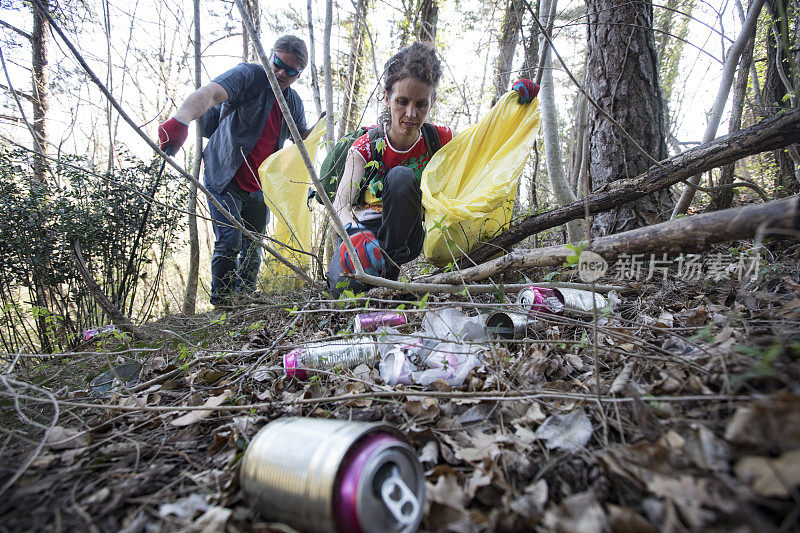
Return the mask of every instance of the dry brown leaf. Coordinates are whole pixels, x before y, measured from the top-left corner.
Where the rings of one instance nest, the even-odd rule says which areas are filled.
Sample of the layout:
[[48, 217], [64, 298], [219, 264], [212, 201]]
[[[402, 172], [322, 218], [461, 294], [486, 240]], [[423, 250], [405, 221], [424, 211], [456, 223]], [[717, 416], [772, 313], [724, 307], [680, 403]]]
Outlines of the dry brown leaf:
[[92, 434], [88, 432], [73, 428], [67, 428], [60, 426], [56, 426], [48, 430], [46, 440], [46, 445], [52, 449], [57, 450], [61, 450], [79, 448], [87, 447], [92, 441]]
[[550, 509], [546, 512], [543, 521], [543, 525], [553, 531], [563, 532], [606, 533], [611, 531], [610, 524], [604, 510], [597, 500], [593, 492], [589, 491], [572, 495], [564, 499], [559, 507]]
[[472, 475], [468, 479], [465, 491], [470, 500], [474, 497], [477, 490], [481, 487], [487, 486], [491, 484], [493, 476], [490, 468], [485, 471], [479, 468], [475, 468]]
[[426, 484], [426, 492], [428, 501], [439, 503], [457, 509], [462, 509], [470, 499], [464, 489], [459, 484], [455, 477], [447, 475], [443, 475], [438, 478], [435, 484], [428, 482]]
[[800, 447], [800, 396], [788, 394], [781, 394], [769, 399], [756, 401], [737, 409], [725, 432], [725, 438], [729, 441], [740, 445], [752, 447], [760, 451], [781, 452]]
[[438, 400], [435, 398], [425, 398], [421, 400], [410, 400], [405, 403], [405, 410], [414, 418], [425, 420], [432, 420], [438, 417], [440, 410]]
[[737, 477], [750, 485], [756, 493], [763, 496], [772, 497], [788, 497], [794, 488], [800, 485], [800, 450], [795, 450], [784, 453], [776, 459], [760, 456], [748, 456], [741, 459], [737, 462], [734, 468]]
[[657, 529], [643, 517], [631, 509], [612, 504], [608, 504], [607, 509], [612, 531], [615, 533], [656, 533]]
[[[212, 410], [195, 410], [173, 420], [171, 424], [175, 426], [187, 426], [198, 422], [210, 416], [213, 412]], [[226, 389], [221, 395], [208, 398], [203, 405], [206, 407], [215, 407], [221, 405], [231, 394], [230, 390]]]

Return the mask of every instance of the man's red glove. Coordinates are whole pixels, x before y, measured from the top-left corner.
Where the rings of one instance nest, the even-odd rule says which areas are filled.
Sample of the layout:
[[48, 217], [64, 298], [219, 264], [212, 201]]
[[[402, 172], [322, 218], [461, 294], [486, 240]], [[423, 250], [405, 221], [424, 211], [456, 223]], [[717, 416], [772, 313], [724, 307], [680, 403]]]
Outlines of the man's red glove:
[[[353, 225], [347, 224], [346, 228], [352, 244], [366, 273], [370, 275], [381, 276], [385, 266], [385, 260], [375, 235], [370, 231], [359, 224]], [[343, 272], [352, 274], [355, 270], [350, 258], [344, 242], [340, 245], [340, 262]]]
[[168, 120], [159, 126], [158, 131], [160, 148], [168, 155], [172, 156], [177, 152], [185, 141], [188, 135], [188, 125], [181, 122], [174, 117]]
[[521, 79], [512, 84], [512, 89], [519, 93], [518, 104], [528, 104], [537, 96], [540, 87], [534, 81], [527, 79]]

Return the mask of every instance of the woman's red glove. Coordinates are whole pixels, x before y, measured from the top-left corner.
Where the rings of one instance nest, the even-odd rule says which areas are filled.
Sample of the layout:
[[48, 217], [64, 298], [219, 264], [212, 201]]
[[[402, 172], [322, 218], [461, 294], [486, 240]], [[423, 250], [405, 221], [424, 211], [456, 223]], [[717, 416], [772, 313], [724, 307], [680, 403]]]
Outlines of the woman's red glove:
[[531, 80], [523, 78], [517, 81], [512, 85], [512, 89], [519, 93], [518, 104], [528, 104], [536, 97], [540, 89], [539, 85]]
[[[352, 244], [366, 273], [375, 276], [381, 276], [385, 266], [385, 260], [377, 240], [374, 234], [363, 226], [359, 224], [347, 224], [346, 229], [349, 235]], [[355, 272], [354, 266], [350, 258], [344, 242], [340, 246], [340, 263], [344, 272], [351, 274]]]

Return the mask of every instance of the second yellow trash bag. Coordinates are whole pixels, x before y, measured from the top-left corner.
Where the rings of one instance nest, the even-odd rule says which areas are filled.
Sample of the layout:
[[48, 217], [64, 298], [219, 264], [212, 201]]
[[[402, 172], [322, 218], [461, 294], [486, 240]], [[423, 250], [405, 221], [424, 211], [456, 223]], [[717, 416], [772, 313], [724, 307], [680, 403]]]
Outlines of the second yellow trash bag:
[[[307, 169], [296, 145], [291, 144], [268, 157], [259, 168], [259, 177], [266, 203], [270, 211], [270, 221], [266, 233], [276, 241], [269, 244], [290, 261], [304, 269], [308, 266], [310, 256], [294, 250], [311, 252], [312, 236], [312, 213], [307, 207], [306, 202], [310, 180]], [[264, 267], [261, 278], [266, 282], [265, 290], [271, 292], [298, 287], [304, 282], [287, 267], [269, 254], [264, 254]], [[315, 158], [319, 142], [325, 131], [325, 122], [323, 118], [315, 127], [304, 142], [312, 162]]]
[[459, 258], [477, 245], [499, 233], [510, 224], [518, 180], [539, 130], [538, 99], [527, 105], [518, 105], [516, 92], [512, 91], [505, 94], [486, 116], [477, 123], [455, 137], [435, 154], [423, 172], [421, 181], [422, 201], [425, 211], [425, 238], [423, 252], [434, 265], [441, 267]]

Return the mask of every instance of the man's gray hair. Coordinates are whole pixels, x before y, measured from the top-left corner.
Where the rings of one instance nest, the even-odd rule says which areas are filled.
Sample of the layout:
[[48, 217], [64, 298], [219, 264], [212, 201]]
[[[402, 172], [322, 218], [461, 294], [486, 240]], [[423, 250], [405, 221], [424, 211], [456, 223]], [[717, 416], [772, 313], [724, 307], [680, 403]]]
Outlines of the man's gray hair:
[[284, 35], [277, 39], [274, 45], [274, 50], [277, 51], [289, 53], [295, 55], [302, 65], [302, 69], [307, 65], [308, 59], [308, 54], [305, 42], [300, 38], [293, 35]]

